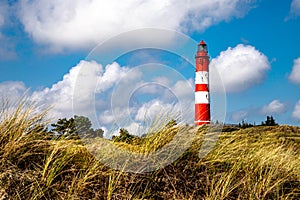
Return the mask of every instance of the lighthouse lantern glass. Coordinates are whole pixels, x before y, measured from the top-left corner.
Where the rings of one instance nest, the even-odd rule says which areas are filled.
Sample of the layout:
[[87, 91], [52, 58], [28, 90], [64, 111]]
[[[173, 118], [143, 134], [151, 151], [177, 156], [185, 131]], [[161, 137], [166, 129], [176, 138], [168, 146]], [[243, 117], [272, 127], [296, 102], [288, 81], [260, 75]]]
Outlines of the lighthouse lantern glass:
[[207, 51], [207, 46], [205, 45], [198, 45], [198, 51]]

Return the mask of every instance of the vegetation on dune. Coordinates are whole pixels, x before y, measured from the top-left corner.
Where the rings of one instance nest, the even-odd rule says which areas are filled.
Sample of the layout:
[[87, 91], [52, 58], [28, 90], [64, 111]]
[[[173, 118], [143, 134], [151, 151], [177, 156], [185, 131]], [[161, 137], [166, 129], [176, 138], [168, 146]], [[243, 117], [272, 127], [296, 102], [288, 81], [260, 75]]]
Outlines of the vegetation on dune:
[[[184, 154], [172, 164], [153, 172], [140, 174], [111, 169], [100, 162], [89, 152], [80, 140], [65, 137], [55, 138], [46, 130], [47, 124], [44, 120], [47, 112], [37, 113], [34, 105], [21, 102], [17, 107], [7, 104], [1, 105], [0, 114], [0, 199], [214, 199], [300, 199], [300, 128], [289, 126], [261, 126], [245, 128], [235, 127], [224, 127], [226, 131], [222, 133], [215, 148], [205, 158], [199, 159], [199, 152], [205, 135], [209, 129], [204, 126], [193, 129], [195, 136], [192, 144]], [[157, 150], [172, 140], [182, 125], [170, 124], [156, 133], [140, 138], [131, 136], [124, 129], [120, 136], [109, 142], [134, 152], [149, 152]], [[100, 140], [107, 140], [100, 137], [95, 137]]]
[[96, 137], [103, 137], [103, 135], [104, 131], [102, 129], [98, 129], [94, 130], [92, 127], [92, 123], [87, 117], [74, 115], [75, 116], [69, 119], [63, 118], [64, 119], [60, 119], [55, 123], [51, 124], [52, 128], [53, 127], [50, 131], [51, 134], [56, 134], [56, 135], [61, 137], [62, 136], [72, 138], [76, 137], [76, 136], [93, 138]]

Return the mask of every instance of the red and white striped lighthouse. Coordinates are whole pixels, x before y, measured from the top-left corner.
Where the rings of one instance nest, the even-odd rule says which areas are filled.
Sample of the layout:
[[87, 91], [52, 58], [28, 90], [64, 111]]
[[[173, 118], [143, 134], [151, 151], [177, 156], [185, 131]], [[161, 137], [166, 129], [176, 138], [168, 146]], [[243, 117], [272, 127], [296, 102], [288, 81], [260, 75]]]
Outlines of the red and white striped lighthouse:
[[209, 83], [209, 57], [206, 43], [202, 40], [198, 45], [198, 49], [197, 53], [195, 57], [196, 61], [196, 67], [195, 88], [195, 124], [198, 125], [209, 124], [210, 122], [210, 104]]

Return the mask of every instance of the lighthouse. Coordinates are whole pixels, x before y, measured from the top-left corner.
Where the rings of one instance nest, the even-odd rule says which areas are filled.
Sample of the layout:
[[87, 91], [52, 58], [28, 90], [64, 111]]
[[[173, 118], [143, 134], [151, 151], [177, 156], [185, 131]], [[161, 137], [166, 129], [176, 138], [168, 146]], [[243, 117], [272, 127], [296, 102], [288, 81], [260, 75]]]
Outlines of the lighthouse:
[[209, 83], [209, 57], [206, 44], [203, 40], [198, 44], [198, 48], [197, 53], [195, 57], [196, 63], [195, 87], [195, 119], [194, 123], [197, 125], [209, 124], [210, 122], [210, 104]]

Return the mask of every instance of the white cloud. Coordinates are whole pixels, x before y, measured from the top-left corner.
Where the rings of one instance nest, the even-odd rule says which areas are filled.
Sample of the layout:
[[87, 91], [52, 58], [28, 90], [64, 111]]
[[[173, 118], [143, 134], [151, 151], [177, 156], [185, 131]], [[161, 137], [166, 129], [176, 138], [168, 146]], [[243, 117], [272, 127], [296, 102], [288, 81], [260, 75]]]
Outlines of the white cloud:
[[[99, 80], [97, 84], [96, 92], [99, 93], [104, 91], [110, 88], [124, 77], [126, 76], [129, 70], [129, 69], [124, 67], [122, 68], [118, 63], [114, 62], [113, 64], [109, 65], [107, 65], [104, 73], [102, 77], [99, 77]], [[135, 73], [133, 76], [137, 76]]]
[[149, 102], [142, 105], [137, 112], [135, 118], [137, 121], [152, 120], [156, 118], [154, 117], [159, 117], [159, 115], [162, 115], [170, 111], [173, 107], [173, 105], [171, 104], [166, 104], [159, 100], [155, 99], [155, 100]]
[[[15, 81], [7, 81], [3, 82], [0, 82], [0, 110], [10, 113], [15, 113], [16, 109], [18, 109], [20, 102], [24, 101], [25, 100], [29, 100], [28, 89], [23, 82]], [[0, 117], [5, 117], [3, 116], [2, 116]]]
[[299, 16], [300, 14], [300, 0], [293, 0], [291, 4], [290, 11], [290, 15], [285, 19], [288, 19]]
[[239, 110], [241, 111], [237, 111], [233, 113], [232, 113], [231, 117], [234, 122], [239, 122], [243, 120], [247, 120], [245, 119], [247, 118], [249, 113], [247, 112], [249, 111], [243, 110]]
[[156, 77], [152, 80], [157, 83], [165, 86], [169, 86], [170, 82], [170, 81], [167, 77], [161, 76], [160, 77]]
[[[145, 131], [143, 126], [141, 124], [134, 122], [129, 125], [125, 127], [124, 128], [131, 134], [142, 136], [140, 135], [144, 134], [145, 134], [144, 130]], [[116, 135], [115, 133], [114, 135]]]
[[[64, 75], [63, 80], [53, 84], [51, 88], [46, 88], [41, 91], [35, 91], [32, 96], [33, 99], [44, 104], [53, 106], [53, 109], [51, 111], [53, 117], [69, 117], [73, 115], [72, 101], [74, 98], [74, 90], [76, 85], [76, 91], [77, 95], [81, 97], [79, 101], [85, 102], [90, 98], [91, 94], [94, 94], [94, 84], [101, 75], [103, 70], [101, 65], [93, 61], [92, 62], [82, 61], [79, 64], [71, 69], [68, 74]], [[77, 81], [79, 77], [86, 80], [78, 84]], [[87, 108], [84, 102], [81, 108], [83, 110]]]
[[[44, 104], [53, 106], [50, 113], [50, 116], [55, 119], [62, 117], [70, 117], [74, 115], [93, 116], [95, 115], [95, 106], [97, 107], [100, 121], [103, 124], [109, 124], [113, 122], [112, 116], [108, 113], [107, 109], [109, 109], [110, 103], [109, 98], [111, 97], [105, 93], [110, 90], [111, 90], [122, 76], [126, 75], [128, 68], [124, 67], [120, 67], [118, 63], [113, 63], [107, 66], [103, 69], [102, 65], [94, 61], [82, 61], [74, 67], [64, 76], [62, 80], [54, 84], [50, 88], [46, 88], [41, 91], [34, 91], [32, 97], [33, 100], [40, 102]], [[97, 123], [96, 119], [94, 118], [90, 120], [95, 124]]]
[[300, 120], [300, 99], [296, 104], [294, 108], [294, 110], [292, 114], [292, 117], [298, 120]]
[[288, 104], [280, 101], [281, 100], [275, 99], [268, 104], [263, 106], [257, 107], [249, 107], [238, 110], [231, 113], [230, 114], [230, 119], [235, 122], [241, 122], [242, 120], [257, 119], [258, 117], [260, 118], [263, 116], [277, 114], [281, 114], [285, 113], [288, 109]]
[[15, 101], [19, 100], [22, 96], [24, 96], [27, 90], [27, 89], [24, 83], [23, 82], [15, 81], [8, 81], [0, 83], [0, 98], [6, 98], [10, 101]]
[[289, 80], [295, 83], [300, 83], [300, 57], [296, 59], [295, 58], [293, 68], [291, 73], [289, 77]]
[[[141, 68], [134, 68], [122, 67], [117, 63], [110, 64], [104, 67], [100, 64], [94, 61], [81, 61], [75, 66], [58, 82], [47, 88], [37, 91], [33, 91], [31, 99], [45, 106], [52, 106], [48, 117], [54, 120], [64, 117], [69, 118], [76, 114], [89, 117], [95, 127], [101, 127], [113, 132], [117, 131], [118, 126], [127, 128], [138, 131], [138, 133], [131, 132], [134, 134], [139, 134], [147, 132], [147, 127], [157, 120], [168, 117], [176, 117], [182, 113], [182, 119], [193, 119], [193, 113], [187, 111], [192, 111], [194, 98], [190, 80], [170, 80], [175, 76], [165, 77], [160, 73], [150, 78], [146, 75], [147, 69], [144, 73]], [[13, 96], [19, 96], [27, 89], [23, 83], [19, 82], [5, 82], [0, 84], [0, 91], [6, 94], [10, 91]], [[137, 94], [141, 101], [136, 104], [130, 104], [126, 101], [133, 95], [133, 91], [143, 85]], [[147, 86], [147, 81], [153, 84], [152, 80], [157, 80], [156, 85], [151, 85]], [[160, 85], [162, 82], [170, 84], [163, 87]], [[175, 98], [170, 99], [170, 90], [171, 92]], [[158, 86], [153, 90], [149, 90], [153, 86]], [[192, 94], [191, 96], [188, 91]]]
[[[267, 71], [271, 68], [267, 57], [262, 53], [255, 49], [255, 47], [241, 44], [240, 44], [233, 48], [229, 47], [226, 51], [221, 52], [217, 58], [212, 59], [211, 64], [211, 69], [216, 70], [222, 79], [226, 92], [239, 92], [247, 89], [261, 82], [265, 78]], [[223, 91], [223, 85], [217, 81], [213, 80], [218, 78], [213, 75], [217, 73], [211, 73], [212, 84], [211, 85], [213, 91]]]
[[[187, 111], [193, 110], [193, 103], [191, 107], [190, 101], [194, 102], [194, 92], [188, 81], [184, 84], [184, 80], [172, 80], [173, 77], [167, 81], [171, 85], [167, 86], [158, 82], [153, 82], [153, 80], [163, 80], [167, 77], [163, 78], [159, 73], [159, 78], [155, 77], [150, 77], [145, 74], [148, 70], [144, 70], [144, 77], [134, 75], [135, 79], [127, 82], [123, 81], [120, 83], [116, 84], [118, 89], [115, 89], [111, 100], [112, 104], [111, 103], [115, 122], [121, 127], [126, 127], [133, 123], [135, 124], [139, 124], [139, 133], [146, 132], [148, 127], [155, 123], [171, 118], [181, 117], [181, 120], [192, 119], [193, 115]], [[123, 79], [127, 79], [128, 76], [132, 77], [132, 74], [138, 74], [134, 70], [129, 72]], [[106, 118], [107, 117], [102, 118], [105, 122]], [[189, 103], [187, 107], [187, 102]], [[186, 98], [190, 97], [190, 99]]]
[[287, 109], [286, 104], [283, 103], [276, 99], [277, 100], [274, 100], [267, 105], [262, 107], [263, 108], [261, 110], [262, 114], [266, 115], [271, 114], [280, 114], [286, 111]]
[[114, 121], [115, 120], [113, 114], [110, 112], [112, 111], [106, 110], [105, 111], [104, 110], [100, 116], [99, 114], [99, 120], [101, 124], [105, 125], [112, 124]]
[[191, 79], [187, 79], [189, 80], [183, 80], [177, 81], [174, 85], [171, 90], [175, 94], [177, 98], [189, 98], [189, 99], [191, 98], [190, 94], [195, 95], [189, 91], [193, 88], [193, 80]]
[[138, 112], [135, 112], [135, 118], [129, 126], [126, 126], [134, 130], [131, 128], [135, 128], [135, 134], [140, 135], [147, 133], [149, 130], [153, 131], [158, 130], [168, 122], [169, 120], [174, 119], [178, 120], [178, 122], [192, 123], [194, 117], [193, 112], [188, 111], [193, 111], [193, 105], [188, 108], [183, 107], [181, 103], [186, 104], [185, 102], [169, 103], [165, 102], [164, 99], [157, 99], [159, 98], [144, 103], [140, 106], [136, 108]]
[[139, 90], [140, 93], [149, 94], [156, 94], [161, 95], [161, 92], [162, 94], [165, 90], [164, 86], [160, 85], [155, 83], [156, 84], [146, 84], [141, 88]]
[[208, 0], [194, 1], [184, 0], [180, 1], [174, 0], [150, 0], [146, 1], [134, 0], [121, 1], [117, 0], [112, 0], [108, 1], [102, 0], [66, 0], [62, 1], [58, 0], [24, 0], [19, 2], [19, 18], [27, 33], [32, 36], [35, 41], [41, 44], [50, 45], [51, 48], [58, 50], [62, 48], [76, 48], [89, 47], [96, 44], [112, 36], [122, 32], [144, 27], [160, 28], [184, 31], [202, 31], [209, 27], [222, 21], [227, 21], [234, 17], [242, 17], [251, 7], [254, 1], [232, 0]]

